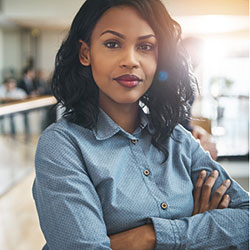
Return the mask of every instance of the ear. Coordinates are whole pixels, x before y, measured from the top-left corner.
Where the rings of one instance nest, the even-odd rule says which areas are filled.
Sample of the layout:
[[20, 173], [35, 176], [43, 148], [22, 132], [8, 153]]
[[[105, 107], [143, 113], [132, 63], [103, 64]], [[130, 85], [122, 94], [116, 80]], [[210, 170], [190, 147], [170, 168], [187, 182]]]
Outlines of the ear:
[[79, 57], [80, 63], [84, 66], [89, 66], [90, 64], [90, 51], [89, 46], [86, 44], [87, 43], [81, 40], [79, 40]]

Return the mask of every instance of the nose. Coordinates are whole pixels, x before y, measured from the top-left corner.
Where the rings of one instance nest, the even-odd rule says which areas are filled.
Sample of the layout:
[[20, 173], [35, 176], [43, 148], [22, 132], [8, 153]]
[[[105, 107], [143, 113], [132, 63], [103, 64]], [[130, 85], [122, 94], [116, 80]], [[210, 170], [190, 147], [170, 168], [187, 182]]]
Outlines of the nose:
[[123, 68], [134, 69], [139, 67], [139, 59], [137, 54], [134, 48], [129, 48], [125, 50], [121, 58], [120, 63], [120, 67]]

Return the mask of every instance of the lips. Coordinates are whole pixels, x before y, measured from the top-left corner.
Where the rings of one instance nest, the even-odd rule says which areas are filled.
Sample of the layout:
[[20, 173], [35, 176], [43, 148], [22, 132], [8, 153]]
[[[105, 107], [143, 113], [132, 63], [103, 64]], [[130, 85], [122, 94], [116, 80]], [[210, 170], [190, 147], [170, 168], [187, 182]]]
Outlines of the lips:
[[125, 75], [120, 76], [116, 78], [113, 79], [115, 80], [120, 84], [125, 87], [130, 88], [136, 87], [140, 82], [141, 81], [143, 80], [138, 77], [134, 75], [131, 75], [127, 74]]

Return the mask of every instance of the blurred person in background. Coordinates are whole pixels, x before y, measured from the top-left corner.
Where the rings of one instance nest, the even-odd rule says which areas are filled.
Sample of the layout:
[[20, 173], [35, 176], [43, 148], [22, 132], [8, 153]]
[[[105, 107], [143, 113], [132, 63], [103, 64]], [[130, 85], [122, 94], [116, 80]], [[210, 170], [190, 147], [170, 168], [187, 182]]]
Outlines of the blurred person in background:
[[15, 78], [10, 77], [6, 79], [5, 79], [2, 86], [0, 86], [0, 98], [1, 102], [7, 102], [14, 101], [22, 99], [24, 99], [27, 97], [27, 93], [22, 89], [17, 87], [17, 82]]
[[37, 87], [35, 79], [35, 73], [34, 69], [30, 67], [26, 67], [23, 71], [23, 76], [21, 80], [19, 81], [18, 86], [20, 88], [24, 90], [28, 96], [33, 97], [38, 95], [37, 91]]
[[[26, 92], [22, 89], [17, 87], [17, 82], [15, 78], [11, 77], [5, 79], [2, 86], [0, 86], [0, 103], [7, 103], [23, 99], [25, 99], [27, 96]], [[16, 133], [16, 129], [14, 120], [14, 116], [15, 115], [11, 114], [8, 116], [10, 120], [10, 129], [11, 135], [15, 135]], [[2, 133], [5, 133], [5, 130], [3, 124], [3, 118], [5, 117], [1, 117], [1, 127]]]
[[49, 80], [46, 78], [43, 70], [40, 69], [36, 71], [35, 82], [36, 87], [37, 91], [37, 93], [39, 96], [44, 95], [48, 95], [52, 94], [51, 92], [51, 88]]
[[[33, 68], [34, 67], [25, 67], [23, 71], [23, 76], [21, 80], [19, 81], [18, 86], [20, 88], [24, 90], [28, 96], [29, 97], [35, 97], [38, 95], [37, 88], [35, 80], [35, 72]], [[30, 130], [29, 115], [28, 117], [29, 112], [28, 111], [24, 111], [23, 114], [25, 126], [25, 135], [26, 141], [28, 141], [30, 137]]]
[[[216, 160], [218, 156], [217, 152], [216, 143], [214, 143], [210, 134], [204, 129], [200, 126], [196, 125], [192, 125], [191, 122], [192, 118], [188, 118], [184, 120], [181, 124], [189, 131], [190, 131], [195, 138], [196, 139], [200, 141], [200, 143], [204, 150], [209, 152], [213, 160]], [[197, 37], [187, 37], [182, 40], [181, 46], [183, 46], [186, 52], [188, 57], [194, 73], [198, 66], [200, 65], [203, 46], [203, 40]], [[191, 109], [195, 99], [195, 98], [194, 94], [193, 96], [189, 102], [190, 106], [190, 117], [191, 117]]]
[[[37, 88], [37, 94], [40, 96], [48, 95], [52, 95], [51, 86], [51, 76], [50, 76], [47, 78], [46, 78], [43, 70], [40, 69], [36, 71], [36, 75], [35, 80]], [[44, 116], [42, 119], [41, 129], [43, 130], [47, 127], [52, 123], [56, 121], [56, 107], [54, 106], [50, 107], [46, 107], [42, 109], [45, 111]]]

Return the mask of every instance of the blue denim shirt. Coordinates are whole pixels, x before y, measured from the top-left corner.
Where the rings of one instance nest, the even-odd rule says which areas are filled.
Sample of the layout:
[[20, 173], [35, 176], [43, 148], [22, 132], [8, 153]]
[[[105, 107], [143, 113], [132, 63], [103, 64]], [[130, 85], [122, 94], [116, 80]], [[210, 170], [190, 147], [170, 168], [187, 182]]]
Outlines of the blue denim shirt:
[[192, 135], [179, 125], [175, 129], [172, 137], [166, 143], [169, 153], [168, 161], [161, 164], [165, 156], [151, 144], [151, 129], [146, 115], [141, 110], [141, 121], [140, 125], [133, 134], [127, 133], [101, 110], [99, 114], [97, 126], [94, 130], [87, 129], [62, 119], [45, 130], [39, 140], [35, 159], [36, 177], [33, 188], [33, 193], [36, 204], [42, 230], [47, 243], [44, 249], [59, 250], [98, 250], [111, 249], [108, 235], [120, 232], [149, 223], [153, 223], [156, 235], [156, 249], [199, 249], [203, 250], [226, 249], [248, 249], [248, 194], [233, 180], [228, 192], [231, 199], [229, 208], [221, 210], [217, 209], [193, 216], [192, 217], [193, 203], [192, 191], [199, 172], [204, 169], [209, 173], [215, 169], [220, 172], [213, 191], [226, 179], [230, 178], [225, 170], [217, 163], [210, 158], [209, 154], [203, 151], [198, 142], [193, 139]]

